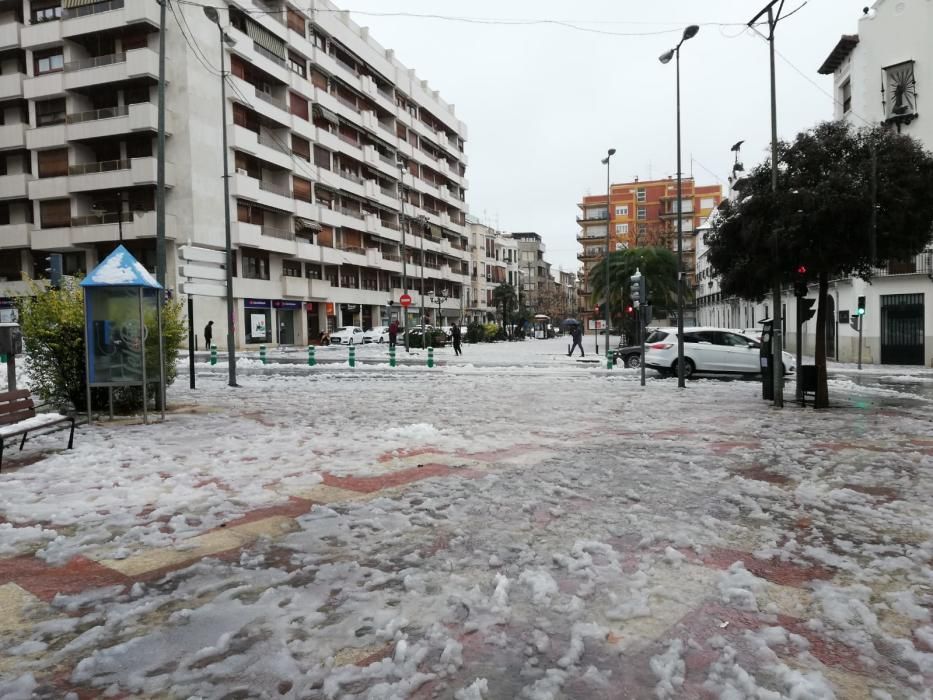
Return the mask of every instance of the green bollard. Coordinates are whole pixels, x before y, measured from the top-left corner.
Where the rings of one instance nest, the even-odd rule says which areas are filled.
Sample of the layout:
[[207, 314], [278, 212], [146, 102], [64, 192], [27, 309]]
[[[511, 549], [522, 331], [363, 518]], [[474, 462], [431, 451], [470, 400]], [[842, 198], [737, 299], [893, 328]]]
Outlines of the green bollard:
[[356, 361], [355, 352], [355, 348], [352, 344], [349, 347], [349, 356], [348, 361], [351, 368], [355, 367]]
[[389, 346], [389, 361], [390, 367], [396, 367], [396, 348], [393, 346]]
[[212, 366], [217, 364], [217, 347], [215, 344], [211, 344], [210, 349], [210, 363]]
[[308, 345], [308, 366], [316, 366], [315, 348], [313, 345]]
[[434, 348], [429, 346], [427, 357], [427, 368], [434, 368]]
[[611, 370], [613, 366], [613, 356], [611, 351], [607, 347], [606, 362], [606, 366], [607, 370]]
[[262, 364], [267, 364], [267, 360], [266, 347], [265, 345], [260, 345], [259, 353]]
[[0, 363], [4, 363], [4, 365], [7, 361], [7, 356], [4, 354], [0, 354]]

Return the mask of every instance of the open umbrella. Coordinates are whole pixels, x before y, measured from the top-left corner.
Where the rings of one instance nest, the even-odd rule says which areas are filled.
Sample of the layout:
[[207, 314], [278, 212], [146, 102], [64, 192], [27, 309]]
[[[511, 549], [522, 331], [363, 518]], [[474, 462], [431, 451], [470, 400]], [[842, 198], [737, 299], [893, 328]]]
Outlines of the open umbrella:
[[560, 327], [563, 329], [569, 328], [580, 325], [580, 323], [577, 319], [571, 318], [567, 318], [560, 323]]

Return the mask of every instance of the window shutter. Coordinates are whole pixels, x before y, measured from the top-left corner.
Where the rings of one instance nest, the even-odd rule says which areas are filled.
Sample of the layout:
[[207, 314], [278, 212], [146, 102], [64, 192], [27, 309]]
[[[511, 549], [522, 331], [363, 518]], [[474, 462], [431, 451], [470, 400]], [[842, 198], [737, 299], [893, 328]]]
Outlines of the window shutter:
[[306, 140], [293, 134], [292, 133], [291, 142], [291, 147], [292, 153], [310, 162], [311, 158], [310, 147], [310, 143]]
[[307, 202], [312, 202], [312, 186], [310, 181], [294, 176], [293, 177], [293, 194], [295, 199]]
[[70, 199], [60, 199], [56, 200], [48, 200], [40, 202], [40, 220], [42, 228], [46, 228], [67, 227], [71, 225], [71, 203]]
[[68, 148], [43, 151], [38, 152], [38, 174], [39, 178], [50, 177], [63, 176], [68, 174]]
[[296, 11], [290, 8], [287, 8], [287, 24], [288, 28], [300, 34], [304, 37], [305, 35], [305, 22], [303, 17]]
[[307, 121], [309, 117], [308, 106], [308, 101], [291, 92], [289, 93], [290, 103], [290, 113]]

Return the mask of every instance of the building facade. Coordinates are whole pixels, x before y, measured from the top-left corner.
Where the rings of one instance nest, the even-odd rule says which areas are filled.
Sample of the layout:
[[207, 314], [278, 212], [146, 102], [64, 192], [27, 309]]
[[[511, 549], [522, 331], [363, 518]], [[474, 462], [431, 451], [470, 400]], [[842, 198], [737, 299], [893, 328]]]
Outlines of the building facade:
[[470, 275], [471, 285], [468, 291], [465, 317], [467, 321], [483, 323], [496, 321], [496, 305], [493, 299], [493, 290], [501, 284], [510, 284], [517, 290], [519, 282], [518, 273], [518, 242], [505, 233], [483, 224], [469, 216], [467, 217], [470, 236], [470, 247], [472, 258]]
[[[177, 249], [184, 244], [224, 249], [221, 119], [227, 125], [237, 344], [314, 342], [322, 330], [343, 325], [377, 325], [399, 311], [398, 298], [406, 290], [413, 298], [412, 313], [420, 308], [422, 297], [445, 294], [438, 324], [460, 316], [470, 278], [466, 203], [466, 127], [440, 95], [328, 1], [288, 4], [275, 0], [260, 12], [248, 0], [234, 0], [218, 8], [227, 41], [221, 43], [216, 27], [197, 5], [174, 5], [166, 34], [166, 286], [177, 291], [185, 280]], [[20, 0], [0, 5], [0, 298], [25, 292], [20, 274], [41, 277], [48, 252], [62, 252], [66, 275], [85, 272], [106, 256], [120, 239], [150, 271], [155, 267], [159, 5], [149, 0]], [[227, 334], [224, 300], [198, 296], [194, 328], [214, 319], [215, 339]], [[226, 100], [221, 100], [220, 60], [226, 76]]]
[[550, 290], [552, 281], [550, 270], [550, 263], [545, 260], [546, 246], [539, 234], [532, 232], [516, 232], [509, 235], [516, 241], [518, 258], [518, 266], [521, 284], [519, 286], [519, 296], [521, 303], [530, 308], [534, 308]]
[[[929, 39], [933, 28], [933, 4], [928, 0], [879, 0], [859, 18], [857, 34], [842, 36], [819, 69], [819, 73], [834, 76], [834, 118], [847, 120], [857, 127], [878, 123], [917, 138], [927, 150], [933, 150], [933, 116], [923, 113], [918, 106], [918, 97], [933, 92], [933, 42]], [[871, 284], [855, 279], [840, 279], [831, 283], [829, 298], [829, 317], [835, 321], [827, 330], [828, 355], [844, 362], [855, 362], [858, 354], [858, 335], [845, 318], [856, 310], [858, 297], [866, 297], [862, 347], [863, 362], [888, 364], [933, 365], [933, 246], [908, 260], [894, 262], [874, 271]], [[813, 352], [816, 319], [804, 325], [804, 352]], [[795, 313], [794, 299], [788, 298], [786, 305]]]
[[[589, 308], [592, 291], [589, 281], [592, 268], [606, 255], [606, 241], [608, 228], [610, 252], [644, 246], [664, 246], [676, 251], [678, 210], [677, 181], [673, 177], [660, 180], [636, 181], [610, 185], [609, 207], [606, 194], [585, 197], [577, 206], [582, 210], [576, 221], [581, 228], [576, 238], [583, 248], [577, 257], [583, 264], [583, 282], [578, 292], [584, 299], [584, 307]], [[696, 230], [722, 200], [722, 185], [697, 185], [693, 178], [683, 178], [681, 185], [684, 241], [683, 246], [687, 288], [692, 289], [694, 285]], [[688, 316], [694, 312], [688, 309]]]

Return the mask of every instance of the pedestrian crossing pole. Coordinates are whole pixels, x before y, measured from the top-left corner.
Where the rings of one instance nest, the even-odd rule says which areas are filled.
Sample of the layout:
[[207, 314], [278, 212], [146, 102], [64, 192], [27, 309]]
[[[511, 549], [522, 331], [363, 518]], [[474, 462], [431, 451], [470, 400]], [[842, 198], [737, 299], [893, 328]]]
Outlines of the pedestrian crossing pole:
[[349, 347], [349, 353], [348, 362], [350, 367], [354, 369], [356, 362], [355, 348], [352, 344]]
[[313, 345], [308, 345], [308, 366], [316, 366], [315, 348]]
[[266, 345], [260, 345], [259, 352], [260, 359], [263, 365], [266, 365], [268, 361], [267, 356]]
[[394, 345], [389, 346], [389, 361], [390, 367], [396, 367], [396, 349]]
[[217, 345], [212, 343], [210, 347], [210, 363], [212, 366], [217, 364], [218, 359], [217, 350]]
[[429, 346], [427, 354], [427, 368], [434, 368], [434, 348]]

